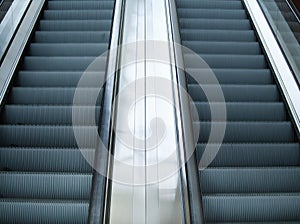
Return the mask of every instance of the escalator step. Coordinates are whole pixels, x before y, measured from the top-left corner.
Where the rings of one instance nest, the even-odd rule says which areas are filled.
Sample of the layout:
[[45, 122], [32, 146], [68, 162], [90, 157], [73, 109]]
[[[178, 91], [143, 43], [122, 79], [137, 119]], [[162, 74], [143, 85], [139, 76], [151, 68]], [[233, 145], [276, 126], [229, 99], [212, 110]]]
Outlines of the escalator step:
[[256, 41], [256, 37], [253, 30], [230, 30], [230, 33], [226, 30], [200, 30], [193, 27], [192, 29], [187, 29], [181, 28], [181, 32], [180, 30], [182, 40], [197, 41], [219, 41], [228, 42], [226, 41], [233, 42], [231, 41], [241, 42]]
[[[87, 106], [34, 106], [12, 105], [6, 105], [4, 109], [3, 114], [1, 119], [3, 124], [22, 125], [68, 125], [72, 125], [72, 113], [76, 113], [76, 116], [80, 116], [82, 118], [75, 124], [85, 126], [94, 125], [98, 124], [99, 120], [100, 112], [100, 106], [95, 107]], [[94, 112], [95, 116], [91, 116]]]
[[[211, 167], [246, 167], [287, 166], [298, 166], [300, 163], [300, 155], [299, 144], [295, 143], [255, 143], [229, 144], [223, 143], [220, 148], [216, 157], [211, 164]], [[198, 161], [200, 161], [202, 154], [206, 148], [207, 144], [198, 144], [197, 149]], [[214, 144], [208, 147], [216, 147]]]
[[207, 29], [212, 30], [210, 29], [221, 30], [249, 30], [251, 29], [251, 25], [249, 21], [245, 19], [236, 20], [232, 19], [225, 19], [227, 20], [221, 19], [194, 19], [196, 18], [189, 19], [185, 18], [179, 20], [180, 26], [184, 29], [190, 28], [195, 29]]
[[[78, 84], [81, 78], [85, 80], [80, 83], [80, 87], [101, 87], [101, 83], [103, 85], [105, 77], [105, 71], [92, 72], [86, 71], [88, 72], [78, 71], [71, 72], [67, 71], [28, 71], [24, 70], [19, 72], [16, 78], [15, 83], [16, 86], [29, 87], [76, 87]], [[84, 74], [84, 78], [83, 77]]]
[[89, 200], [89, 197], [91, 185], [92, 174], [61, 173], [35, 173], [13, 172], [0, 172], [0, 190], [2, 197], [9, 198], [19, 198], [28, 199], [32, 198], [39, 199], [55, 199], [70, 200], [68, 199], [77, 200]]
[[71, 31], [38, 31], [36, 32], [35, 33], [35, 41], [41, 43], [82, 43], [86, 42], [93, 43], [106, 43], [109, 41], [109, 37], [110, 33], [106, 31], [89, 31], [85, 32]]
[[247, 19], [246, 13], [244, 9], [237, 10], [228, 9], [226, 10], [223, 9], [223, 10], [212, 8], [214, 9], [196, 9], [192, 8], [184, 9], [180, 8], [179, 7], [178, 12], [179, 17], [192, 18], [211, 18], [212, 15], [214, 15], [214, 18], [219, 19]]
[[77, 142], [75, 138], [75, 133], [79, 136], [81, 141], [85, 148], [95, 148], [96, 146], [98, 133], [97, 131], [97, 127], [93, 126], [79, 126], [75, 127], [69, 126], [46, 126], [12, 125], [1, 125], [0, 128], [1, 146], [6, 147], [52, 147], [77, 148]]
[[191, 1], [193, 0], [179, 0], [181, 1], [177, 1], [177, 7], [184, 8], [196, 8], [209, 9], [213, 8], [226, 9], [243, 9], [243, 7], [240, 1], [232, 0], [225, 1], [213, 0]]
[[33, 43], [32, 45], [31, 43], [29, 50], [29, 54], [32, 56], [96, 56], [94, 57], [99, 56], [105, 52], [108, 48], [108, 45], [103, 43], [103, 44], [96, 43], [88, 44], [80, 44], [82, 45], [74, 44], [69, 44], [65, 43], [59, 44], [58, 43], [52, 44], [47, 44]]
[[242, 42], [238, 43], [234, 42], [215, 42], [202, 41], [204, 42], [196, 41], [182, 41], [182, 44], [186, 47], [193, 49], [194, 52], [204, 54], [230, 54], [247, 55], [251, 55], [260, 54], [262, 53], [259, 45], [257, 42]]
[[249, 168], [241, 168], [231, 167], [229, 168], [209, 168], [202, 171], [200, 175], [202, 192], [205, 194], [209, 194], [214, 193], [214, 194], [225, 193], [276, 193], [278, 192], [283, 193], [296, 192], [294, 193], [300, 192], [300, 168], [298, 167], [295, 168], [291, 167], [271, 167]]
[[[200, 83], [202, 82], [201, 77], [205, 77], [208, 75], [212, 75], [212, 71], [214, 75], [217, 79], [217, 81], [221, 84], [246, 84], [250, 85], [253, 84], [258, 85], [273, 84], [273, 78], [269, 69], [228, 69], [230, 68], [224, 69], [197, 69], [187, 68], [186, 71], [189, 74], [193, 75], [193, 77], [200, 77], [198, 81], [199, 82], [200, 82], [199, 84], [214, 84], [209, 80], [205, 80], [205, 82]], [[192, 76], [187, 75], [187, 79], [189, 84], [194, 84], [196, 83], [194, 79], [190, 77]]]
[[[294, 142], [295, 138], [292, 125], [290, 122], [275, 122], [277, 123], [269, 122], [227, 122], [225, 127], [226, 127], [225, 135], [223, 141], [225, 143], [279, 143], [283, 143]], [[203, 143], [207, 142], [210, 134], [211, 125], [213, 124], [216, 128], [218, 130], [225, 125], [223, 122], [197, 122], [193, 125], [197, 125], [200, 127], [199, 142]], [[212, 136], [211, 143], [218, 142], [218, 133]]]
[[[218, 54], [213, 55], [211, 54], [200, 54], [201, 58], [212, 68], [230, 68], [235, 69], [233, 68], [254, 69], [262, 69], [267, 68], [267, 64], [265, 60], [263, 55], [230, 55], [226, 54], [222, 55]], [[184, 57], [185, 63], [187, 67], [192, 68], [198, 68], [199, 64], [199, 59], [192, 54], [185, 54]]]
[[[225, 102], [275, 102], [279, 100], [280, 96], [275, 85], [222, 85], [221, 87], [225, 98]], [[195, 84], [189, 84], [188, 88], [190, 95], [194, 101], [207, 101], [206, 95], [203, 91], [210, 93], [210, 102], [220, 102], [218, 95], [214, 95], [214, 92], [217, 91], [220, 86], [212, 85], [204, 85], [200, 86]]]
[[[24, 58], [24, 62], [23, 69], [30, 70], [43, 71], [47, 70], [48, 71], [82, 71], [86, 70], [91, 63], [97, 58], [93, 57], [47, 57], [27, 56]], [[101, 57], [96, 61], [101, 64], [98, 64], [99, 68], [105, 69], [106, 62], [106, 58], [102, 57]]]
[[114, 6], [114, 2], [113, 0], [109, 0], [93, 1], [87, 0], [89, 1], [49, 1], [48, 4], [48, 9], [53, 10], [80, 10], [85, 9], [85, 10], [104, 9], [112, 9]]
[[[287, 121], [287, 114], [285, 110], [284, 104], [282, 102], [274, 103], [236, 103], [227, 102], [226, 105], [226, 121], [275, 121], [273, 122], [280, 121]], [[197, 109], [198, 115], [193, 117], [196, 119], [197, 117], [201, 121], [212, 121], [211, 114], [211, 107], [216, 111], [221, 111], [217, 109], [225, 105], [218, 103], [214, 103], [196, 102], [195, 105]], [[214, 121], [223, 121], [221, 114], [216, 113], [214, 117]]]
[[[77, 96], [77, 102], [81, 105], [95, 105], [95, 103], [100, 106], [100, 99], [102, 95], [102, 90], [98, 95], [99, 89], [97, 88], [49, 88], [43, 87], [45, 88], [29, 87], [16, 87], [12, 89], [12, 90], [8, 100], [9, 104], [40, 105], [73, 105], [74, 101], [74, 95], [76, 90]], [[96, 103], [94, 100], [93, 100], [94, 96], [98, 96]]]
[[88, 163], [83, 156], [82, 151], [86, 157], [89, 161], [93, 161], [94, 155], [94, 149], [83, 149], [79, 150], [78, 148], [20, 148], [9, 147], [11, 148], [0, 148], [0, 159], [1, 165], [0, 170], [9, 171], [36, 172], [57, 172], [92, 173], [92, 167]]
[[237, 195], [211, 195], [203, 196], [204, 209], [205, 219], [209, 222], [252, 222], [282, 222], [300, 220], [300, 196], [299, 192], [294, 194], [275, 194]]
[[51, 200], [30, 200], [0, 199], [0, 210], [2, 211], [0, 214], [0, 220], [4, 223], [57, 223], [74, 224], [85, 223], [88, 215], [88, 209], [89, 205], [88, 201], [67, 201], [59, 200], [61, 201]]
[[106, 20], [111, 19], [113, 12], [112, 10], [85, 10], [81, 9], [80, 11], [78, 10], [45, 10], [44, 13], [44, 19], [49, 20]]
[[54, 20], [41, 20], [40, 23], [40, 30], [45, 31], [102, 31], [109, 30], [111, 26], [111, 20], [101, 20], [103, 21], [95, 20], [58, 20], [60, 21]]

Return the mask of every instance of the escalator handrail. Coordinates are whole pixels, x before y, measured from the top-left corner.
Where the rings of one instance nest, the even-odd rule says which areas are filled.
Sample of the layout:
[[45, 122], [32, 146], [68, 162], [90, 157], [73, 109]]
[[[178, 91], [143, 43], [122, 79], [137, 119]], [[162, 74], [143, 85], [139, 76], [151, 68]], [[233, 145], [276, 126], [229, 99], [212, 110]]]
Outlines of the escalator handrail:
[[[106, 81], [103, 87], [103, 96], [101, 104], [100, 121], [98, 129], [102, 143], [108, 151], [105, 155], [102, 154], [99, 145], [95, 153], [93, 178], [92, 179], [92, 185], [89, 210], [88, 223], [92, 224], [97, 223], [109, 223], [110, 209], [111, 181], [109, 177], [111, 172], [111, 156], [112, 152], [113, 124], [114, 111], [113, 106], [118, 84], [119, 50], [119, 46], [121, 42], [123, 29], [124, 6], [126, 0], [115, 0], [114, 9], [112, 19], [113, 19], [109, 44], [109, 50], [107, 58], [106, 66], [105, 79]], [[95, 170], [102, 170], [101, 174]], [[101, 175], [106, 172], [106, 176]]]
[[[34, 0], [36, 1], [28, 0], [25, 6], [26, 8], [19, 19], [18, 25], [15, 27], [12, 36], [9, 37], [8, 43], [4, 43], [8, 45], [6, 50], [0, 56], [4, 58], [1, 62], [0, 71], [0, 106], [2, 108], [5, 97], [7, 93], [12, 80], [15, 73], [19, 64], [21, 58], [33, 31], [34, 30], [46, 1], [44, 0]], [[18, 1], [14, 1], [14, 4], [17, 4]], [[13, 10], [14, 7], [10, 7], [10, 10]], [[26, 1], [19, 1], [24, 3]]]
[[[179, 24], [178, 19], [177, 8], [175, 0], [168, 0], [169, 6], [171, 26], [171, 30], [172, 34], [174, 51], [175, 55], [176, 75], [178, 86], [179, 99], [180, 109], [179, 114], [181, 122], [182, 132], [182, 137], [185, 151], [187, 154], [187, 150], [194, 150], [194, 141], [193, 137], [194, 135], [192, 127], [193, 127], [192, 117], [190, 107], [190, 100], [183, 91], [188, 92], [187, 82], [186, 75], [184, 71], [179, 68], [185, 68], [184, 63], [183, 54], [181, 46], [181, 39], [179, 29]], [[186, 176], [188, 192], [189, 214], [191, 223], [204, 223], [202, 200], [199, 177], [198, 172], [198, 168], [196, 158], [196, 154], [195, 150], [191, 157], [187, 160], [185, 168], [186, 168]]]
[[[1, 43], [0, 48], [0, 66], [4, 58], [6, 53], [10, 46], [10, 44], [18, 30], [19, 26], [22, 22], [22, 20], [26, 14], [27, 10], [31, 4], [32, 0], [24, 0], [20, 1], [14, 1], [7, 11], [5, 16], [1, 22], [0, 25], [0, 39]], [[3, 1], [2, 0], [1, 4], [5, 2]]]
[[281, 49], [279, 44], [268, 22], [266, 17], [263, 12], [261, 7], [257, 0], [243, 0], [245, 8], [248, 12], [258, 36], [259, 39], [264, 49], [269, 60], [270, 66], [274, 72], [276, 81], [277, 81], [279, 89], [282, 91], [283, 98], [287, 104], [287, 107], [291, 115], [292, 120], [295, 126], [298, 140], [300, 140], [300, 93], [298, 84], [288, 63], [284, 54]]
[[[299, 55], [299, 47], [296, 47], [300, 44], [292, 28], [285, 17], [284, 18], [284, 13], [280, 13], [275, 17], [271, 15], [270, 8], [265, 4], [264, 0], [257, 0], [258, 3], [260, 7], [263, 12], [264, 16], [272, 29], [274, 35], [280, 47], [283, 54], [286, 59], [295, 78], [300, 89], [300, 79], [299, 70], [300, 68], [297, 62], [297, 57], [296, 59], [295, 55], [292, 53], [294, 49], [296, 53], [296, 56]], [[276, 7], [276, 12], [281, 12], [279, 7], [276, 1], [272, 1]], [[286, 32], [283, 28], [284, 26], [288, 27], [290, 31]], [[290, 43], [289, 43], [285, 40], [286, 36], [288, 38]], [[286, 3], [286, 0], [282, 0], [283, 3]], [[295, 45], [294, 47], [290, 47], [292, 46], [289, 44]], [[278, 22], [280, 21], [284, 23], [282, 23]]]

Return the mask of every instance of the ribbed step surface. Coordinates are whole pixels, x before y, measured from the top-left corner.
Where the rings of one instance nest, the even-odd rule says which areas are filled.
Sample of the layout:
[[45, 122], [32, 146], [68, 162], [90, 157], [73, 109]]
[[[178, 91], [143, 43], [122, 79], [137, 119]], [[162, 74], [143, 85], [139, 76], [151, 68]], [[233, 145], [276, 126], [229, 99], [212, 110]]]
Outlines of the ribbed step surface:
[[[277, 102], [280, 98], [279, 94], [275, 85], [223, 85], [219, 86], [213, 85], [204, 85], [200, 86], [196, 84], [189, 84], [189, 92], [194, 101], [206, 101], [206, 96], [204, 91], [213, 92], [211, 91], [216, 91], [218, 87], [222, 89], [224, 97], [226, 102]], [[218, 102], [219, 100], [218, 96], [211, 96], [211, 100], [214, 102]], [[239, 94], [242, 92], [244, 94]]]
[[[14, 82], [0, 116], [0, 217], [1, 223], [87, 223], [93, 169], [85, 158], [92, 162], [95, 153], [102, 92], [102, 85], [104, 81], [106, 61], [106, 55], [98, 58], [96, 69], [84, 72], [94, 60], [108, 50], [114, 3], [114, 0], [48, 0], [36, 29], [32, 36], [32, 41], [28, 46], [18, 72], [14, 78]], [[78, 89], [77, 86], [84, 73], [88, 79]], [[81, 139], [83, 148], [79, 150], [75, 135]], [[72, 126], [74, 112], [78, 117], [75, 126]], [[80, 102], [73, 102], [76, 90]]]
[[[295, 143], [223, 143], [216, 157], [213, 161], [211, 165], [213, 167], [250, 167], [279, 166], [297, 166], [300, 162], [300, 151], [299, 144]], [[199, 160], [207, 146], [206, 144], [201, 143], [197, 145], [197, 154]], [[214, 144], [210, 144], [209, 147], [214, 147]]]
[[[25, 147], [19, 148], [21, 147], [2, 147], [0, 150], [0, 160], [1, 164], [0, 171], [15, 171], [38, 172], [63, 172], [90, 173], [92, 172], [92, 168], [86, 160], [82, 159], [82, 153], [87, 157], [85, 158], [93, 159], [94, 154], [95, 150], [92, 148], [88, 149], [68, 148], [41, 148], [37, 147], [31, 148]], [[57, 158], [64, 162], [58, 162]]]
[[[86, 118], [79, 121], [81, 125], [93, 125], [95, 121], [98, 123], [100, 114], [100, 106], [95, 107], [91, 106], [75, 106], [71, 107], [67, 106], [46, 105], [33, 105], [24, 107], [23, 105], [7, 105], [4, 109], [2, 119], [4, 124], [25, 125], [61, 125], [72, 125], [72, 114], [73, 112], [77, 114], [82, 118]], [[92, 116], [94, 113], [95, 117]]]
[[[85, 71], [92, 62], [96, 59], [95, 57], [87, 56], [83, 57], [77, 56], [70, 57], [72, 56], [53, 56], [49, 55], [51, 56], [26, 56], [24, 59], [24, 64], [23, 66], [24, 70], [39, 71]], [[106, 59], [101, 57], [99, 60], [100, 63], [99, 66], [105, 66], [106, 61], [104, 60]]]
[[[71, 88], [77, 85], [83, 73], [80, 71], [72, 71], [74, 72], [66, 71], [23, 71], [25, 70], [19, 72], [16, 78], [15, 85], [21, 87], [69, 87]], [[88, 71], [84, 74], [89, 77], [82, 83], [81, 87], [99, 87], [99, 83], [103, 83], [105, 76], [104, 71], [94, 72], [90, 72]]]
[[41, 20], [40, 23], [40, 28], [41, 30], [50, 31], [100, 31], [109, 30], [111, 26], [111, 21], [109, 20], [101, 20], [103, 21], [95, 20], [58, 20], [60, 21], [54, 20]]
[[107, 44], [101, 44], [97, 43], [89, 44], [80, 44], [82, 45], [74, 44], [69, 44], [63, 43], [65, 44], [31, 44], [29, 52], [32, 56], [75, 56], [73, 57], [80, 56], [98, 56], [102, 53], [106, 51], [108, 47]]
[[0, 202], [0, 218], [3, 223], [58, 223], [75, 224], [86, 223], [86, 219], [88, 215], [89, 200], [50, 200], [42, 199], [44, 200], [30, 199], [1, 199]]
[[[218, 154], [209, 167], [199, 172], [201, 189], [203, 194], [203, 201], [204, 215], [206, 223], [276, 223], [280, 222], [289, 223], [300, 222], [300, 168], [300, 150], [294, 129], [273, 76], [251, 24], [241, 0], [187, 0], [177, 0], [177, 6], [182, 44], [201, 56], [211, 69], [200, 67], [198, 59], [189, 53], [184, 55], [187, 72], [198, 77], [200, 85], [191, 76], [187, 77], [189, 93], [193, 99], [197, 114], [193, 114], [195, 125], [200, 126], [200, 131], [197, 148], [197, 157], [199, 162], [205, 150], [214, 148], [221, 144]], [[225, 136], [222, 142], [218, 139], [212, 136], [211, 142], [207, 144], [213, 124], [217, 131], [226, 124]], [[206, 92], [212, 93], [220, 87], [222, 89], [226, 104], [221, 103], [219, 97], [211, 96], [211, 102], [207, 102]], [[205, 76], [213, 73], [221, 85], [217, 85], [211, 80], [205, 80]], [[227, 113], [226, 120], [219, 112], [225, 105]], [[211, 112], [212, 108], [215, 110], [213, 123]]]
[[[239, 103], [240, 102], [227, 102], [226, 105], [227, 114], [226, 119], [222, 118], [220, 114], [218, 114], [214, 117], [215, 121], [253, 121], [251, 122], [259, 121], [263, 122], [264, 121], [268, 122], [275, 121], [285, 121], [287, 118], [287, 114], [285, 110], [283, 102], [268, 103], [252, 102], [247, 103], [243, 102]], [[200, 121], [211, 121], [211, 111], [210, 107], [219, 108], [224, 105], [221, 103], [211, 103], [211, 104], [204, 102], [196, 102], [195, 105], [197, 109], [197, 114]], [[194, 119], [197, 119], [196, 115]]]
[[[12, 104], [37, 105], [41, 104], [44, 105], [72, 105], [73, 103], [74, 95], [76, 91], [80, 92], [77, 98], [80, 98], [80, 102], [85, 105], [91, 105], [95, 104], [91, 96], [96, 95], [100, 90], [96, 88], [86, 88], [64, 87], [66, 88], [60, 87], [15, 87], [11, 92], [8, 102]], [[101, 94], [98, 98], [97, 104], [101, 103], [100, 102]]]
[[109, 31], [91, 31], [87, 32], [71, 31], [36, 31], [35, 34], [35, 41], [39, 43], [106, 43], [109, 41], [109, 37], [110, 35]]
[[[273, 79], [271, 73], [269, 69], [233, 69], [229, 68], [225, 69], [212, 69], [188, 68], [187, 71], [190, 74], [203, 74], [203, 76], [208, 74], [212, 74], [209, 72], [213, 72], [217, 79], [220, 84], [233, 84], [262, 85], [271, 84], [273, 83]], [[209, 80], [203, 80], [206, 82], [201, 82], [202, 80], [200, 79], [200, 84], [212, 84], [214, 83]], [[196, 83], [195, 80], [189, 76], [187, 77], [189, 82], [190, 83]]]
[[[207, 222], [216, 222], [220, 223], [227, 222], [234, 223], [249, 222], [278, 223], [280, 222], [285, 223], [289, 221], [300, 220], [300, 193], [288, 194], [281, 194], [225, 194], [207, 195], [203, 196], [204, 210]], [[269, 221], [271, 220], [277, 220], [275, 221]]]
[[92, 174], [85, 174], [65, 173], [61, 174], [57, 173], [38, 173], [4, 172], [0, 172], [0, 184], [1, 196], [7, 198], [19, 198], [54, 199], [59, 198], [67, 200], [72, 199], [80, 200], [88, 198], [90, 193]]

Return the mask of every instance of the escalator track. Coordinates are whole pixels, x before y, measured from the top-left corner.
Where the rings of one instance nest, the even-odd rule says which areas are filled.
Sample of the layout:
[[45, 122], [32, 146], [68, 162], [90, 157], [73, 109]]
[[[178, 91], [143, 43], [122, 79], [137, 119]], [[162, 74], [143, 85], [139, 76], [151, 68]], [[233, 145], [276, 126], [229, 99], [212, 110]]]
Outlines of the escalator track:
[[[213, 70], [222, 88], [226, 102], [227, 114], [227, 125], [224, 139], [216, 157], [207, 169], [199, 171], [204, 217], [206, 223], [289, 222], [300, 222], [300, 158], [299, 143], [287, 109], [263, 50], [259, 42], [247, 13], [241, 0], [176, 0], [182, 45], [191, 49], [202, 57]], [[200, 134], [197, 147], [198, 160], [201, 156], [208, 140], [211, 122], [210, 107], [203, 91], [192, 78], [188, 77], [188, 90], [197, 108], [199, 116]], [[200, 76], [205, 70], [193, 68], [189, 62], [190, 55], [184, 55], [186, 71], [196, 70]], [[213, 121], [221, 125], [225, 120]], [[204, 87], [209, 87], [210, 83], [206, 83]], [[221, 102], [209, 102], [216, 105]]]
[[[86, 223], [88, 219], [89, 204], [92, 181], [93, 169], [86, 161], [78, 148], [74, 135], [72, 124], [72, 108], [74, 92], [80, 77], [94, 59], [108, 49], [114, 4], [114, 0], [48, 0], [46, 5], [19, 67], [1, 114], [0, 137], [0, 223]], [[74, 127], [87, 136], [84, 140], [86, 153], [92, 157], [95, 151], [96, 143], [96, 137], [93, 131], [93, 123], [83, 123]], [[90, 113], [93, 104], [87, 94], [85, 105], [76, 105], [76, 110], [83, 114]], [[105, 57], [101, 62], [102, 70], [90, 75], [104, 77], [106, 61]], [[101, 91], [96, 104], [96, 123], [99, 119], [101, 100]], [[91, 82], [87, 88], [97, 88], [102, 84]]]

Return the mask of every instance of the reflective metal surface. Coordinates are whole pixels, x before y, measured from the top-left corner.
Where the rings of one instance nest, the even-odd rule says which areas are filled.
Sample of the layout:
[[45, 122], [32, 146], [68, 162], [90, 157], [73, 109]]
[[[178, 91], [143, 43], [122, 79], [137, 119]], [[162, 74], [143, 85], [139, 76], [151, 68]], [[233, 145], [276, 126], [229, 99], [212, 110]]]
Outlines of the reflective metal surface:
[[111, 181], [109, 180], [111, 164], [111, 152], [106, 149], [111, 149], [113, 123], [111, 121], [114, 116], [113, 101], [115, 94], [115, 89], [118, 82], [118, 71], [119, 54], [119, 50], [118, 46], [120, 45], [122, 37], [123, 29], [124, 4], [125, 0], [115, 0], [113, 19], [109, 49], [107, 57], [106, 78], [102, 107], [100, 118], [101, 118], [99, 130], [101, 140], [105, 149], [101, 149], [101, 144], [99, 144], [95, 154], [94, 165], [95, 172], [93, 174], [91, 197], [90, 202], [88, 223], [94, 224], [95, 223], [108, 223], [110, 218], [110, 201]]
[[[114, 156], [113, 164], [110, 218], [110, 223], [183, 223], [188, 222], [185, 218], [183, 207], [183, 192], [181, 175], [179, 171], [180, 157], [175, 109], [173, 104], [175, 101], [173, 93], [173, 70], [171, 65], [174, 61], [171, 49], [168, 44], [159, 45], [159, 41], [169, 42], [168, 17], [165, 1], [127, 0], [125, 6], [123, 38], [122, 42], [118, 94], [116, 101]], [[163, 55], [167, 59], [164, 63], [152, 61], [147, 59], [155, 59], [155, 54]], [[162, 98], [162, 92], [167, 96], [168, 100]], [[167, 83], [162, 88], [161, 83]]]
[[270, 61], [272, 67], [275, 73], [277, 80], [289, 107], [292, 117], [297, 128], [298, 134], [300, 133], [300, 92], [296, 81], [277, 42], [271, 29], [257, 1], [255, 0], [244, 0], [245, 5], [251, 17], [260, 39], [267, 54]]
[[[21, 24], [4, 58], [0, 68], [0, 105], [2, 105], [3, 99], [6, 93], [14, 73], [22, 54], [28, 40], [36, 22], [42, 8], [46, 0], [34, 0], [30, 5], [24, 18], [23, 19]], [[21, 16], [24, 14], [14, 13], [20, 10], [23, 11], [26, 6], [26, 1], [28, 5], [28, 1], [20, 0], [15, 0], [13, 4], [10, 8], [11, 12], [6, 15], [8, 21], [3, 24], [7, 24], [2, 28], [3, 35], [1, 38], [1, 48], [3, 43], [7, 43], [11, 39], [7, 35], [11, 35], [13, 31], [5, 31], [7, 26], [15, 29], [18, 23], [17, 22], [19, 17], [14, 16]], [[16, 21], [12, 23], [14, 24], [9, 24], [9, 21]], [[22, 10], [19, 7], [22, 6]]]
[[[172, 35], [173, 41], [175, 44], [173, 51], [175, 56], [175, 64], [177, 65], [175, 73], [177, 77], [177, 86], [182, 87], [178, 89], [179, 96], [178, 97], [178, 104], [180, 104], [180, 111], [178, 111], [178, 116], [180, 116], [177, 123], [181, 123], [181, 127], [177, 128], [183, 133], [181, 133], [183, 145], [182, 148], [186, 151], [194, 151], [195, 145], [194, 133], [193, 126], [192, 114], [190, 104], [190, 100], [189, 96], [182, 91], [183, 89], [187, 92], [186, 73], [182, 70], [178, 68], [185, 68], [183, 56], [183, 52], [181, 46], [181, 39], [179, 29], [179, 24], [176, 4], [175, 0], [169, 0], [167, 6], [169, 13], [170, 21], [169, 28]], [[187, 204], [189, 204], [189, 211], [185, 212], [190, 215], [190, 223], [204, 223], [203, 211], [200, 187], [199, 183], [200, 183], [198, 172], [198, 167], [196, 159], [196, 151], [191, 156], [186, 162], [185, 173], [186, 177], [183, 179], [186, 181], [185, 185], [188, 194], [185, 199]]]
[[3, 19], [0, 24], [0, 62], [13, 36], [27, 9], [31, 2], [31, 0], [14, 0], [11, 6]]

